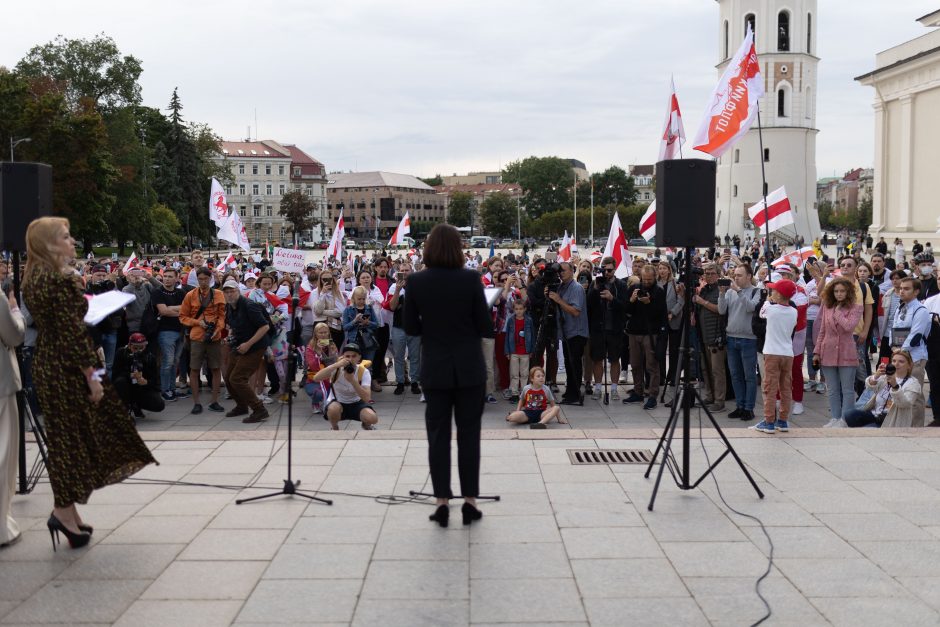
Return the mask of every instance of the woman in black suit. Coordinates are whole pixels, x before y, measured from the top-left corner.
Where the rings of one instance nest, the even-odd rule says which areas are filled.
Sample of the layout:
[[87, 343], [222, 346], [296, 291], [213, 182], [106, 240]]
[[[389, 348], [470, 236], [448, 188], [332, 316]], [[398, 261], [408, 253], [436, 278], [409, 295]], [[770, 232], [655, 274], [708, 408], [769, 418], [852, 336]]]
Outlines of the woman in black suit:
[[438, 508], [430, 518], [446, 528], [448, 521], [448, 500], [453, 497], [450, 486], [451, 415], [455, 420], [457, 428], [458, 466], [462, 495], [465, 500], [462, 510], [463, 524], [469, 524], [483, 515], [475, 506], [479, 488], [481, 418], [485, 400], [486, 370], [482, 349], [481, 337], [493, 337], [493, 326], [479, 274], [465, 269], [459, 232], [452, 226], [440, 223], [431, 230], [424, 245], [424, 262], [427, 269], [409, 276], [404, 309], [404, 326], [406, 334], [422, 337], [421, 381], [427, 402], [426, 413], [431, 478]]

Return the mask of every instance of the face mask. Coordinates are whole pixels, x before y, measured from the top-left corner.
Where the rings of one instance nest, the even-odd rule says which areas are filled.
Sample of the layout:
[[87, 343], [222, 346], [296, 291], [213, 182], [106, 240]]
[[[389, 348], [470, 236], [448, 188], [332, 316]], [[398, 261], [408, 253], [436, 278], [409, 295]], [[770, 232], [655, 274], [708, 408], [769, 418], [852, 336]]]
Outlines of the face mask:
[[921, 275], [925, 276], [929, 276], [933, 271], [933, 266], [931, 265], [924, 265], [919, 267], [919, 268]]
[[326, 347], [330, 345], [331, 340], [329, 339], [318, 339], [318, 345], [322, 347]]

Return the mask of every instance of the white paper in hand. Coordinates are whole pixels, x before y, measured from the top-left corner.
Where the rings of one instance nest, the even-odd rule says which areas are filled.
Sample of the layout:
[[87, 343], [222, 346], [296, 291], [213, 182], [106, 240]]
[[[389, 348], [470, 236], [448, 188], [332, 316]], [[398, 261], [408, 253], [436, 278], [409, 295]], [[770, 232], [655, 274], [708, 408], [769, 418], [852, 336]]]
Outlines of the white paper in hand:
[[85, 323], [90, 326], [94, 326], [104, 320], [107, 316], [134, 301], [136, 297], [132, 294], [116, 291], [110, 291], [99, 295], [95, 295], [90, 298], [88, 304], [88, 309], [84, 318]]

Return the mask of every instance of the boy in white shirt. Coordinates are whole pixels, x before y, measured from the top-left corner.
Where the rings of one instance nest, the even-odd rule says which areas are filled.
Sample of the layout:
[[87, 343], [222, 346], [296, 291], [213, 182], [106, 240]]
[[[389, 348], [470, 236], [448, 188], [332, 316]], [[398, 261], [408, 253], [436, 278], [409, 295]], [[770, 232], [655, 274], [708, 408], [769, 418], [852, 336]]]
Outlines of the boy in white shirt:
[[[770, 292], [766, 301], [762, 307], [759, 315], [767, 321], [763, 351], [764, 359], [764, 374], [762, 380], [762, 392], [765, 418], [751, 428], [764, 433], [787, 432], [792, 398], [791, 384], [792, 380], [793, 346], [792, 336], [797, 322], [797, 310], [790, 304], [790, 300], [797, 291], [796, 284], [786, 278], [775, 282], [767, 283], [766, 287]], [[780, 396], [780, 418], [775, 420], [775, 408], [778, 391]]]

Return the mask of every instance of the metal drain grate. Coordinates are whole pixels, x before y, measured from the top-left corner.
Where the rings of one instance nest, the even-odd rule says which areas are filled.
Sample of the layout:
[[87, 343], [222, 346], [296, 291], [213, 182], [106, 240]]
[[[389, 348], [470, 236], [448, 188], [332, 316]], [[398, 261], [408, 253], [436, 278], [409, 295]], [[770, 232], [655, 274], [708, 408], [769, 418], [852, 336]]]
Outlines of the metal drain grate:
[[628, 464], [649, 464], [652, 454], [649, 450], [639, 449], [566, 449], [572, 465]]

